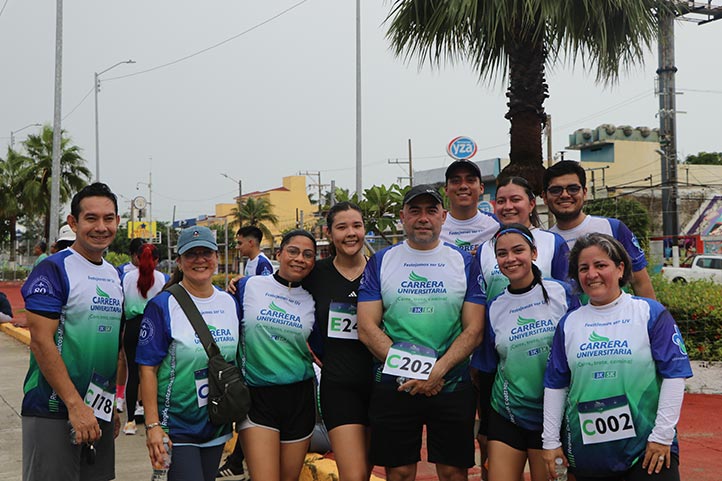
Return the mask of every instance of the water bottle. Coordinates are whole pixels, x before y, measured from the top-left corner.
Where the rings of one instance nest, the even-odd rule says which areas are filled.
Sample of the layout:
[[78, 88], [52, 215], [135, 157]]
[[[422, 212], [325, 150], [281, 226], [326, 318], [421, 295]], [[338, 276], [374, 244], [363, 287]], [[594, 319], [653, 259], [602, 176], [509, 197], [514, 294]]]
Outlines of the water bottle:
[[567, 468], [564, 464], [564, 460], [560, 457], [555, 458], [555, 481], [567, 481], [568, 479], [567, 472]]
[[163, 464], [161, 468], [153, 468], [153, 473], [150, 481], [166, 481], [168, 478], [168, 471], [171, 464], [171, 449], [169, 445], [169, 439], [167, 436], [163, 438], [163, 444], [166, 452], [163, 456]]

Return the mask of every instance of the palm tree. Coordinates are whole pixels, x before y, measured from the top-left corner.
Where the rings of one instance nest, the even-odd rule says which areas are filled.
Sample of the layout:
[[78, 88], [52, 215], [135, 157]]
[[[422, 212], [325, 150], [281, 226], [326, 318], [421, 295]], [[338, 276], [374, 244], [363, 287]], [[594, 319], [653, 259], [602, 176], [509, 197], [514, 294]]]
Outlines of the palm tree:
[[278, 223], [278, 217], [273, 212], [273, 206], [267, 198], [263, 197], [249, 197], [242, 200], [240, 204], [240, 208], [235, 208], [230, 211], [234, 218], [232, 224], [241, 226], [246, 225], [252, 225], [257, 227], [262, 231], [264, 236], [271, 241], [271, 246], [275, 245], [272, 233], [265, 223], [270, 223], [276, 227]]
[[388, 189], [385, 185], [374, 186], [364, 191], [364, 199], [357, 203], [362, 209], [366, 231], [375, 231], [385, 240], [389, 243], [392, 243], [385, 235], [385, 233], [398, 234], [397, 221], [402, 205], [403, 197], [408, 188], [403, 189], [397, 184], [392, 184]]
[[[33, 164], [25, 179], [24, 194], [29, 198], [34, 199], [32, 213], [44, 216], [45, 228], [45, 238], [49, 240], [50, 206], [50, 190], [52, 167], [52, 146], [53, 130], [50, 125], [44, 125], [40, 134], [30, 134], [23, 143], [28, 157], [32, 160]], [[91, 172], [85, 165], [85, 160], [81, 155], [81, 149], [77, 146], [71, 144], [71, 140], [62, 130], [61, 143], [60, 170], [60, 202], [64, 203], [70, 200], [74, 194], [87, 185], [91, 178]]]
[[508, 76], [508, 110], [505, 116], [511, 123], [510, 163], [499, 176], [521, 175], [529, 181], [536, 193], [540, 193], [543, 174], [541, 132], [546, 120], [543, 104], [548, 95], [544, 69], [563, 56], [575, 63], [579, 59], [585, 68], [596, 65], [598, 82], [613, 83], [618, 80], [620, 68], [628, 68], [643, 61], [643, 53], [657, 36], [658, 14], [676, 14], [676, 2], [666, 0], [395, 0], [387, 20], [391, 22], [387, 35], [396, 54], [408, 59], [417, 55], [420, 64], [427, 62], [438, 67], [442, 60], [471, 62], [478, 72], [481, 80], [490, 81], [498, 75]]
[[16, 260], [17, 228], [18, 219], [27, 211], [28, 201], [23, 192], [24, 180], [27, 171], [32, 163], [31, 159], [21, 155], [15, 150], [8, 148], [6, 160], [0, 159], [0, 219], [6, 223], [10, 238], [10, 253], [9, 260], [12, 266]]

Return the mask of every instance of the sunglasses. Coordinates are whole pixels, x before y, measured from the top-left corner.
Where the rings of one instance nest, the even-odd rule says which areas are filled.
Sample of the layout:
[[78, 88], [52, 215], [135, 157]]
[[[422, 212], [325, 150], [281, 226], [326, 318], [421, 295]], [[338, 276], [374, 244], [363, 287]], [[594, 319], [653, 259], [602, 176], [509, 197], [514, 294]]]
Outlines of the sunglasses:
[[551, 186], [546, 189], [547, 193], [553, 196], [557, 196], [561, 195], [563, 191], [566, 191], [569, 195], [573, 196], [577, 194], [582, 190], [582, 186], [578, 184], [571, 184], [566, 186]]

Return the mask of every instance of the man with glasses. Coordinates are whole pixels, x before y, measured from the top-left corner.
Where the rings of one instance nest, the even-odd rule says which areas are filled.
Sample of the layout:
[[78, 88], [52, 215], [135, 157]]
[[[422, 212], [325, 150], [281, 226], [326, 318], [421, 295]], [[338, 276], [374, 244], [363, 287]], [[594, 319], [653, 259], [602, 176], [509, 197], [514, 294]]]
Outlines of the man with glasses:
[[375, 465], [385, 466], [388, 481], [415, 479], [422, 439], [422, 427], [427, 425], [428, 461], [435, 464], [440, 481], [467, 479], [468, 468], [474, 465], [474, 427], [475, 397], [469, 374], [469, 355], [481, 340], [485, 308], [477, 279], [479, 265], [468, 253], [440, 241], [439, 236], [445, 215], [440, 195], [432, 185], [416, 185], [405, 194], [400, 217], [408, 239], [376, 253], [368, 262], [358, 295], [358, 336], [376, 358], [374, 384], [369, 413], [371, 432], [370, 462]]
[[587, 215], [583, 212], [583, 208], [587, 193], [585, 171], [578, 161], [561, 161], [548, 168], [543, 179], [543, 189], [542, 196], [548, 208], [554, 214], [557, 224], [548, 230], [558, 233], [565, 239], [570, 249], [574, 246], [576, 239], [585, 234], [593, 232], [604, 233], [612, 236], [620, 242], [626, 249], [632, 261], [633, 277], [631, 283], [636, 295], [652, 299], [656, 299], [649, 275], [646, 270], [647, 262], [643, 251], [636, 237], [625, 224], [618, 219]]
[[487, 240], [491, 238], [499, 228], [499, 223], [493, 215], [478, 210], [479, 200], [484, 191], [484, 186], [481, 179], [481, 172], [476, 163], [465, 160], [456, 160], [450, 164], [445, 173], [445, 191], [449, 201], [449, 210], [440, 235], [441, 240], [452, 244], [475, 255], [477, 248]]

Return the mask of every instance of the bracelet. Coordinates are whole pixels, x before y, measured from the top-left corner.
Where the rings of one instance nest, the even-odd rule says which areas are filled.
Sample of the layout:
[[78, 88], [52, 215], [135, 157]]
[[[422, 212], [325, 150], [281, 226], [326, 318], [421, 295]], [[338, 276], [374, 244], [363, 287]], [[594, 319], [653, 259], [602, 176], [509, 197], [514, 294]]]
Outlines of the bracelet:
[[152, 422], [154, 423], [146, 424], [145, 427], [146, 431], [147, 431], [153, 428], [161, 426], [160, 422]]

